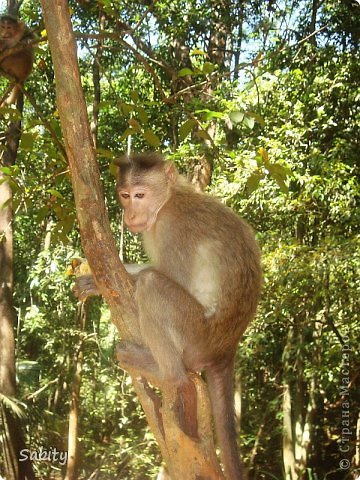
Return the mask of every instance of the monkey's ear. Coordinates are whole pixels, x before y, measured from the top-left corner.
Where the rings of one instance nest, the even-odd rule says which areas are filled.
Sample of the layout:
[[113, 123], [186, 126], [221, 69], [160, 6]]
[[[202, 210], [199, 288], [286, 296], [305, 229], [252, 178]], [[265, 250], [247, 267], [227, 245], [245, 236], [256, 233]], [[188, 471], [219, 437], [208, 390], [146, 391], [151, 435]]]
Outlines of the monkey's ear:
[[164, 167], [165, 176], [170, 184], [173, 185], [177, 183], [178, 176], [178, 172], [176, 168], [175, 164], [169, 161], [166, 161]]

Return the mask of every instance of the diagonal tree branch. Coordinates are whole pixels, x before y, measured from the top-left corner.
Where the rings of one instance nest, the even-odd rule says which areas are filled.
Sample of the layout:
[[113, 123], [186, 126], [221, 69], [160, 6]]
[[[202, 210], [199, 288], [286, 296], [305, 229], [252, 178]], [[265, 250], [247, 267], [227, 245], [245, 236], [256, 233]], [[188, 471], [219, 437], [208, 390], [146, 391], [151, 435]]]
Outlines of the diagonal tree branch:
[[[89, 125], [76, 54], [76, 45], [71, 23], [67, 0], [41, 0], [42, 6], [55, 71], [57, 103], [71, 175], [81, 235], [82, 246], [98, 286], [111, 311], [112, 318], [122, 337], [136, 339], [136, 334], [133, 327], [137, 320], [133, 296], [134, 286], [119, 259], [111, 230], [103, 196], [103, 192]], [[157, 440], [164, 459], [167, 464], [172, 480], [193, 480], [197, 479], [218, 480], [223, 479], [215, 454], [211, 426], [210, 405], [206, 387], [198, 375], [191, 375], [196, 391], [196, 404], [198, 425], [196, 438], [191, 438], [184, 433], [184, 428], [178, 415], [178, 403], [177, 389], [173, 387], [163, 388], [161, 397], [151, 388], [145, 379], [133, 377], [134, 386], [146, 414], [148, 422]]]

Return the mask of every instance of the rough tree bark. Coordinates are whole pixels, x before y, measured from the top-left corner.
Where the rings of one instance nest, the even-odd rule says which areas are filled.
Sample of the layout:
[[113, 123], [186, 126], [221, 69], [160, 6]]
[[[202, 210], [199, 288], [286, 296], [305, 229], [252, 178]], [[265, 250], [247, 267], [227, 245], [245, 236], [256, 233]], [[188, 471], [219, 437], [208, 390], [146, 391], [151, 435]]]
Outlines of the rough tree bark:
[[[83, 249], [102, 295], [110, 307], [113, 321], [123, 338], [135, 338], [132, 326], [135, 315], [134, 292], [133, 283], [120, 261], [110, 227], [103, 196], [98, 167], [96, 161], [82, 88], [76, 54], [76, 47], [71, 24], [67, 0], [41, 0], [42, 6], [54, 66], [58, 109], [71, 173]], [[150, 426], [157, 440], [172, 480], [212, 480], [224, 478], [222, 474], [215, 454], [210, 419], [210, 405], [205, 385], [198, 376], [192, 376], [197, 392], [198, 430], [197, 438], [191, 438], [185, 435], [177, 414], [177, 391], [173, 388], [163, 389], [161, 398], [155, 393], [144, 379], [133, 377], [134, 386], [144, 409]]]
[[87, 314], [86, 302], [80, 302], [77, 309], [76, 318], [77, 327], [79, 331], [79, 338], [73, 358], [74, 374], [71, 387], [69, 415], [68, 438], [68, 459], [65, 477], [64, 480], [75, 480], [78, 478], [77, 473], [80, 455], [78, 438], [80, 418], [80, 403], [81, 399], [80, 395], [84, 357], [84, 340], [83, 336], [85, 330]]
[[[10, 185], [0, 170], [0, 393], [10, 397], [16, 397], [15, 341], [15, 334], [16, 314], [13, 303], [13, 222], [12, 193]], [[30, 459], [20, 462], [20, 451], [26, 447], [19, 419], [12, 414], [6, 407], [0, 405], [0, 425], [4, 433], [3, 442], [3, 454], [5, 466], [5, 476], [9, 480], [35, 479]], [[21, 132], [21, 120], [10, 123], [5, 133], [5, 149], [0, 158], [0, 167], [12, 167], [15, 163]], [[21, 95], [17, 106], [21, 112], [23, 100]]]

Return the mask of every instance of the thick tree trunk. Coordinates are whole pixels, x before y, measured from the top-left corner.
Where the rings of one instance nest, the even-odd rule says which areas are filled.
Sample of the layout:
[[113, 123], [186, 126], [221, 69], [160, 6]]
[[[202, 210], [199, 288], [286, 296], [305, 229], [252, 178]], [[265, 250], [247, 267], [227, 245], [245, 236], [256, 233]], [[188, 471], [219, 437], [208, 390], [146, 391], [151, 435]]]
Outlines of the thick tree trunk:
[[[98, 43], [94, 57], [93, 64], [93, 79], [94, 91], [93, 110], [92, 114], [91, 125], [90, 125], [93, 143], [95, 148], [97, 147], [97, 143], [98, 123], [100, 103], [101, 99], [100, 74], [100, 67], [101, 59], [103, 51], [103, 39], [99, 39]], [[99, 16], [99, 31], [104, 30], [105, 24], [105, 16], [104, 12], [100, 11]]]
[[[0, 392], [9, 397], [16, 397], [15, 343], [15, 337], [14, 333], [16, 320], [16, 316], [13, 304], [13, 225], [12, 192], [9, 183], [4, 181], [4, 175], [0, 170]], [[18, 418], [13, 416], [10, 410], [2, 405], [1, 409], [0, 422], [4, 435], [4, 447], [3, 452], [5, 463], [5, 473], [7, 480], [35, 479], [30, 460], [19, 461], [21, 449], [26, 449], [20, 423]], [[12, 122], [6, 133], [6, 147], [1, 159], [1, 165], [7, 167], [14, 166], [20, 137], [20, 122]], [[18, 104], [19, 109], [22, 110], [22, 98], [20, 98]]]
[[283, 393], [283, 460], [285, 475], [285, 480], [297, 480], [296, 469], [296, 464], [294, 450], [293, 428], [292, 417], [291, 400], [290, 387], [288, 383], [284, 382], [283, 385], [284, 388]]
[[[118, 257], [105, 206], [98, 168], [96, 161], [82, 88], [76, 54], [76, 47], [70, 20], [69, 9], [67, 0], [41, 0], [55, 72], [58, 108], [71, 172], [83, 248], [99, 288], [111, 311], [112, 319], [123, 338], [136, 338], [132, 325], [136, 322], [133, 285]], [[175, 388], [164, 389], [160, 397], [150, 387], [145, 379], [133, 377], [134, 386], [144, 409], [150, 426], [157, 440], [172, 480], [194, 480], [198, 478], [213, 480], [223, 479], [215, 454], [211, 427], [210, 404], [205, 386], [199, 377], [194, 375], [192, 379], [196, 387], [198, 419], [198, 438], [190, 438], [184, 432], [184, 426], [177, 416], [177, 392]]]
[[79, 447], [78, 438], [80, 418], [80, 391], [81, 387], [83, 363], [84, 359], [83, 342], [82, 334], [85, 330], [87, 312], [86, 311], [86, 304], [82, 301], [78, 307], [76, 316], [77, 324], [80, 334], [79, 340], [74, 357], [74, 375], [71, 387], [70, 409], [69, 414], [68, 441], [68, 457], [66, 473], [64, 480], [75, 480], [77, 477], [77, 470], [79, 462]]

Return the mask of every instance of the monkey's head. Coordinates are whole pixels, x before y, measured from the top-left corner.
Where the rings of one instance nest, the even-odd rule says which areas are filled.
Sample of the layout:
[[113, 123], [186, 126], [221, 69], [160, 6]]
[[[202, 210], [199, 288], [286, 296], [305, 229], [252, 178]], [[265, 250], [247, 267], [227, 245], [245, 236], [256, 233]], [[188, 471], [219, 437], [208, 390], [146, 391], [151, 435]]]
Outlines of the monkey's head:
[[14, 37], [23, 27], [23, 24], [15, 17], [11, 15], [4, 15], [0, 16], [0, 38], [3, 39], [10, 39]]
[[123, 158], [118, 161], [119, 169], [119, 178], [117, 186], [117, 191], [121, 204], [124, 209], [124, 218], [126, 226], [134, 233], [138, 233], [150, 230], [155, 223], [159, 212], [170, 196], [171, 188], [176, 184], [178, 175], [176, 168], [172, 163], [166, 161], [159, 155], [153, 153], [151, 154], [138, 154]]

